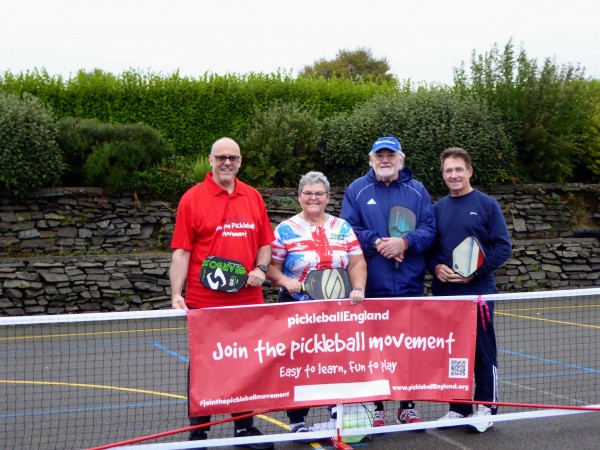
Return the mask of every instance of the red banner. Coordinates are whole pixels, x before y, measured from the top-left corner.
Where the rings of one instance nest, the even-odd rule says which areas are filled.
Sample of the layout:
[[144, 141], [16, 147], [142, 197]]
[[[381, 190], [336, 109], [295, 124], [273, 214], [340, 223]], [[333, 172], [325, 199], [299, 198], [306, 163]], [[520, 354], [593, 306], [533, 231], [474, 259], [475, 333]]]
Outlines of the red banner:
[[471, 301], [428, 299], [385, 299], [367, 301], [353, 307], [347, 300], [313, 301], [277, 304], [190, 310], [188, 314], [191, 377], [190, 382], [190, 410], [194, 416], [274, 408], [279, 409], [373, 400], [471, 399], [477, 316], [476, 304]]

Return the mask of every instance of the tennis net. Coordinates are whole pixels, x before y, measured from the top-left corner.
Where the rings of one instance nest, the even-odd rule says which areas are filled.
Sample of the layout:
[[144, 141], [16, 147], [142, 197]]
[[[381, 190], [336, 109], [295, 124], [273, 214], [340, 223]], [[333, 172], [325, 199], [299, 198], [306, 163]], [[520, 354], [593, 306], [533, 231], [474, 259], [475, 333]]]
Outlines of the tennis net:
[[[186, 315], [183, 311], [163, 310], [156, 311], [0, 318], [0, 424], [0, 440], [7, 449], [59, 449], [92, 448], [188, 427], [187, 407], [188, 340]], [[484, 296], [484, 300], [495, 302], [495, 323], [498, 346], [500, 411], [498, 415], [536, 411], [540, 408], [580, 408], [600, 403], [600, 364], [596, 348], [600, 326], [600, 289], [577, 290], [493, 295]], [[254, 422], [264, 434], [272, 435], [273, 440], [289, 440], [286, 411], [268, 411], [255, 418]], [[419, 401], [417, 406], [425, 420], [421, 427], [436, 427], [433, 422], [447, 411], [447, 403]], [[206, 445], [223, 444], [233, 436], [233, 423], [226, 421], [211, 427]], [[187, 430], [154, 438], [143, 443], [168, 445], [164, 448], [179, 448], [176, 443], [188, 441]], [[330, 410], [324, 406], [311, 409], [307, 423], [330, 423]], [[395, 415], [394, 402], [385, 402], [389, 423]], [[217, 415], [211, 420], [218, 421], [229, 419], [228, 415]], [[326, 436], [326, 430], [315, 435]], [[401, 425], [391, 431], [403, 430]]]

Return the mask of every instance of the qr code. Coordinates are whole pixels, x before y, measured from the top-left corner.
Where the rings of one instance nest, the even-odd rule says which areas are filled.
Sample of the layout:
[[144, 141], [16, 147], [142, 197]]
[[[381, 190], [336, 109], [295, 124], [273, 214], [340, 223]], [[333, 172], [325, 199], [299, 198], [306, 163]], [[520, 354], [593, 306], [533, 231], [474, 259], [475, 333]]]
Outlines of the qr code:
[[449, 358], [449, 378], [467, 378], [468, 366], [468, 358]]

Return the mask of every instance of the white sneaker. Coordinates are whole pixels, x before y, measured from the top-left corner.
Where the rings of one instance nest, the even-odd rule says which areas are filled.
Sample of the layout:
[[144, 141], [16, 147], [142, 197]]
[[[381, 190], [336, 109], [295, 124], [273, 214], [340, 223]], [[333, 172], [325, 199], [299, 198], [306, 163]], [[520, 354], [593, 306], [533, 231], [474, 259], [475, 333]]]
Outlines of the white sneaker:
[[[438, 421], [445, 421], [465, 418], [466, 416], [457, 412], [449, 410], [446, 414], [437, 420]], [[437, 428], [452, 428], [455, 426], [445, 426], [440, 424]]]
[[457, 412], [449, 410], [445, 415], [438, 419], [438, 421], [442, 421], [465, 418], [466, 416]]
[[[478, 423], [469, 425], [470, 429], [476, 432], [482, 433], [492, 427], [493, 422], [480, 422]], [[477, 405], [477, 411], [469, 417], [476, 417], [491, 416], [492, 414], [491, 409], [483, 405]]]

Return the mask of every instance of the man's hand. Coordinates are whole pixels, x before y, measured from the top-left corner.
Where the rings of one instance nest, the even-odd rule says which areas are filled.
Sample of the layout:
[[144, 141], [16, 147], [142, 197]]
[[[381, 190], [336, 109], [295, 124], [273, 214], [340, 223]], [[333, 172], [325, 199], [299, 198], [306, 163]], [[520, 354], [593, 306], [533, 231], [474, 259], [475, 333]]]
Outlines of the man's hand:
[[403, 238], [395, 237], [384, 237], [378, 245], [377, 250], [384, 258], [389, 259], [393, 259], [398, 262], [402, 262], [404, 259], [404, 255], [407, 249], [405, 242]]
[[248, 279], [246, 285], [249, 286], [255, 287], [262, 286], [262, 285], [266, 279], [266, 275], [260, 268], [256, 267], [253, 270], [248, 273]]
[[189, 310], [182, 295], [173, 295], [172, 298], [172, 307], [175, 309]]
[[445, 282], [457, 283], [462, 284], [466, 284], [472, 281], [475, 277], [475, 274], [468, 277], [464, 277], [454, 272], [451, 268], [444, 264], [438, 264], [435, 269], [435, 275], [440, 281]]

